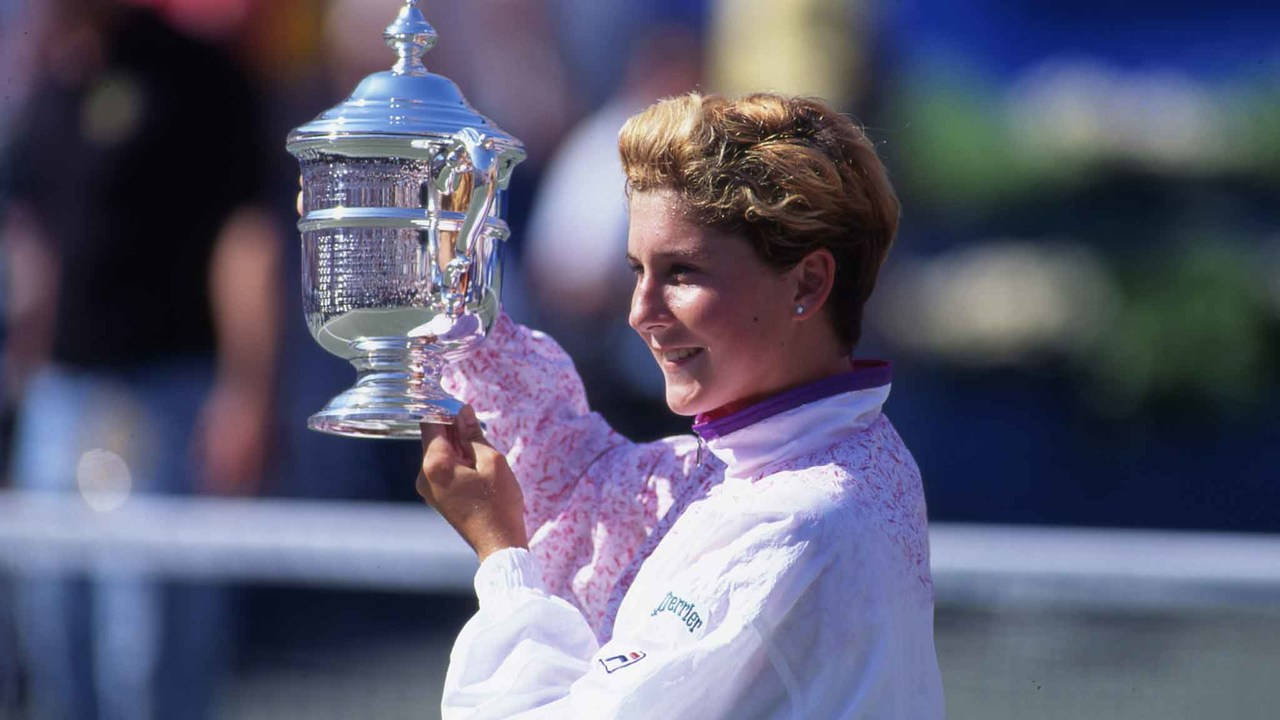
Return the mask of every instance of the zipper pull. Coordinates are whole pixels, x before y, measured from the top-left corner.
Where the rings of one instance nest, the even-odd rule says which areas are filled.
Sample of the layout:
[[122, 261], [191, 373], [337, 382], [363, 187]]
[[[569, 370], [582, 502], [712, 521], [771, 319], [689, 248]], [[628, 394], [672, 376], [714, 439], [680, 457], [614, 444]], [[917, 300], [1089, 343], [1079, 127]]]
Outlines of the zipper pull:
[[699, 434], [697, 437], [697, 450], [695, 458], [695, 467], [701, 467], [703, 459], [705, 446], [706, 446], [705, 441]]

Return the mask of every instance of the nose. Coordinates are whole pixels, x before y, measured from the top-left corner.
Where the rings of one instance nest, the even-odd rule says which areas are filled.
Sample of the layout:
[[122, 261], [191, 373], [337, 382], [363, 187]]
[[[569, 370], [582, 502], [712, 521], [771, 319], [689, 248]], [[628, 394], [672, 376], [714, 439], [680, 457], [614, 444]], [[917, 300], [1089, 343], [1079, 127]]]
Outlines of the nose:
[[633, 293], [629, 315], [629, 323], [634, 330], [642, 334], [651, 333], [670, 325], [671, 315], [664, 296], [662, 284], [651, 280], [649, 275], [646, 273], [637, 278]]

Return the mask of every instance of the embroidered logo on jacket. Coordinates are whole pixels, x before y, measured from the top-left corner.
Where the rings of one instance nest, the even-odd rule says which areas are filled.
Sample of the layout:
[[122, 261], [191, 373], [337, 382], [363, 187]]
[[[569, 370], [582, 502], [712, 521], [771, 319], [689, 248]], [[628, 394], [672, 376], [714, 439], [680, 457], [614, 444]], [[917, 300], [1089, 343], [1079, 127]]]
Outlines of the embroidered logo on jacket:
[[683, 622], [690, 633], [694, 632], [697, 628], [702, 626], [703, 621], [696, 611], [694, 604], [676, 596], [672, 592], [667, 592], [666, 596], [651, 613], [652, 618], [662, 613], [667, 612], [674, 614]]
[[634, 664], [645, 657], [646, 653], [639, 651], [631, 651], [626, 653], [598, 660], [608, 674], [615, 671]]

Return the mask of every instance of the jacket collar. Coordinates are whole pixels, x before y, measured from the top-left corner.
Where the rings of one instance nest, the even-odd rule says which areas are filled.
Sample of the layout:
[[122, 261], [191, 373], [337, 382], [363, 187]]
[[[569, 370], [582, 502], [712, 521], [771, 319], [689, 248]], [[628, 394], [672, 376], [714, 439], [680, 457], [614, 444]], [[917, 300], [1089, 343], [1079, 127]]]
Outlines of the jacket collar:
[[826, 378], [780, 393], [755, 404], [722, 415], [710, 414], [695, 417], [694, 432], [706, 443], [708, 450], [726, 464], [727, 477], [751, 477], [770, 465], [829, 447], [844, 438], [866, 427], [878, 417], [890, 391], [891, 365], [886, 361], [856, 360], [850, 372]]

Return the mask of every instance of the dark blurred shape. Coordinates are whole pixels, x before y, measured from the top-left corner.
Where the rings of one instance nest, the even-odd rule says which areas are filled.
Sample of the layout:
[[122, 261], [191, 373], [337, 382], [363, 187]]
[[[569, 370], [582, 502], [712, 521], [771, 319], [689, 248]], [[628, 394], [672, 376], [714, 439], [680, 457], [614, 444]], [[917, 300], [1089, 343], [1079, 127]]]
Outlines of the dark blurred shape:
[[592, 402], [617, 430], [632, 437], [645, 438], [686, 431], [688, 422], [671, 414], [663, 401], [662, 379], [649, 350], [628, 325], [627, 317], [634, 277], [625, 263], [628, 220], [623, 174], [617, 148], [618, 131], [628, 117], [659, 98], [693, 90], [701, 79], [702, 53], [698, 40], [687, 27], [661, 24], [649, 29], [633, 47], [625, 82], [606, 104], [571, 130], [549, 164], [533, 208], [522, 266], [538, 313], [534, 323], [554, 336], [574, 358]]
[[[37, 40], [40, 74], [7, 148], [12, 195], [2, 235], [8, 265], [23, 287], [6, 302], [12, 339], [5, 347], [6, 389], [20, 397], [11, 475], [18, 488], [79, 493], [92, 508], [107, 513], [136, 493], [253, 492], [267, 463], [278, 312], [274, 283], [280, 235], [258, 203], [261, 153], [255, 95], [246, 77], [223, 51], [177, 32], [149, 10], [120, 7], [106, 0], [64, 0], [52, 5]], [[228, 650], [227, 598], [220, 589], [160, 585], [121, 563], [87, 580], [47, 575], [22, 577], [15, 592], [20, 640], [26, 657], [32, 717], [205, 717]]]
[[709, 0], [649, 0], [645, 2], [630, 0], [546, 0], [558, 45], [567, 62], [573, 95], [584, 111], [595, 109], [617, 96], [619, 87], [636, 73], [635, 58], [653, 39], [660, 28], [682, 28], [681, 32], [702, 39], [707, 21]]
[[177, 355], [210, 356], [216, 348], [208, 287], [208, 268], [217, 236], [232, 209], [256, 199], [257, 161], [248, 88], [212, 50], [188, 43], [147, 13], [133, 12], [112, 20], [114, 37], [103, 38], [101, 68], [61, 66], [69, 81], [42, 83], [30, 105], [26, 126], [19, 129], [13, 143], [14, 195], [50, 240], [59, 264], [50, 360], [56, 363], [87, 368], [124, 368]]

